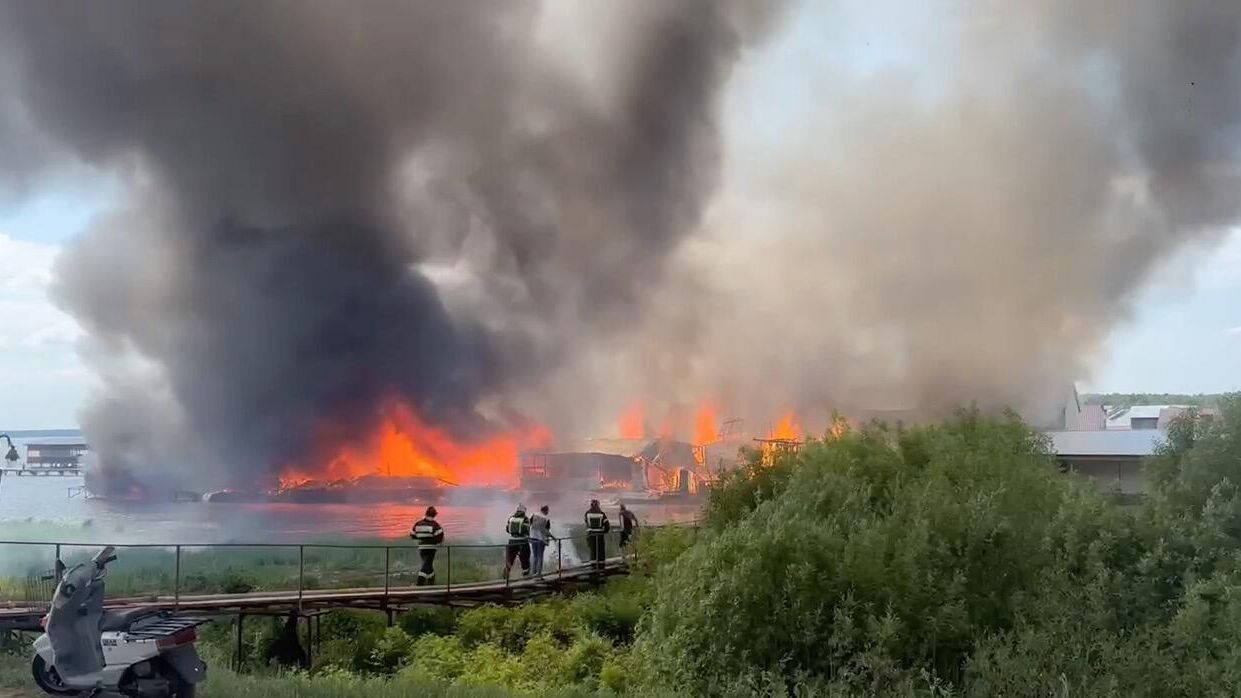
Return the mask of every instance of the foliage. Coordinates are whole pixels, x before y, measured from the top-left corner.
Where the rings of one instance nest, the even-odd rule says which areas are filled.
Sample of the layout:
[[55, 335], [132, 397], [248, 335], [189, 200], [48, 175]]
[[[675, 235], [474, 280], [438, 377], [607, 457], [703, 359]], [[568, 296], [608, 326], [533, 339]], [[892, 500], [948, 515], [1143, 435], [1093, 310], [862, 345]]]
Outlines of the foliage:
[[641, 599], [637, 594], [605, 594], [590, 593], [577, 596], [572, 601], [569, 608], [576, 621], [585, 629], [615, 644], [625, 645], [631, 642], [644, 609]]
[[457, 623], [457, 616], [451, 608], [439, 607], [418, 607], [402, 613], [398, 619], [398, 624], [405, 632], [414, 637], [426, 634], [445, 635], [451, 635], [456, 631]]
[[659, 681], [693, 694], [729, 695], [739, 690], [777, 693], [794, 685], [827, 695], [1236, 695], [1241, 686], [1241, 526], [1241, 402], [1233, 395], [1221, 401], [1222, 420], [1187, 419], [1173, 427], [1169, 446], [1148, 464], [1148, 500], [1135, 507], [1119, 507], [1056, 472], [1044, 440], [1011, 417], [994, 421], [966, 411], [944, 425], [894, 430], [875, 425], [776, 459], [767, 469], [758, 457], [711, 495], [710, 533], [666, 568], [655, 586], [655, 602], [641, 622], [636, 651]]
[[[1174, 424], [1167, 444], [1147, 465], [1145, 499], [1134, 506], [1118, 506], [1083, 483], [1058, 473], [1044, 438], [1010, 415], [996, 419], [968, 411], [941, 425], [896, 429], [873, 424], [771, 459], [758, 454], [712, 489], [703, 529], [673, 528], [640, 531], [631, 576], [594, 590], [511, 608], [487, 606], [465, 610], [419, 609], [402, 614], [391, 629], [380, 614], [354, 611], [328, 613], [311, 673], [279, 674], [259, 659], [281, 623], [246, 622], [244, 677], [223, 669], [233, 641], [226, 619], [202, 634], [214, 668], [204, 696], [604, 696], [714, 695], [719, 696], [1220, 696], [1241, 694], [1241, 397], [1221, 399], [1221, 418], [1211, 422], [1191, 417]], [[262, 586], [281, 562], [237, 571]], [[211, 572], [217, 584], [228, 566]]]

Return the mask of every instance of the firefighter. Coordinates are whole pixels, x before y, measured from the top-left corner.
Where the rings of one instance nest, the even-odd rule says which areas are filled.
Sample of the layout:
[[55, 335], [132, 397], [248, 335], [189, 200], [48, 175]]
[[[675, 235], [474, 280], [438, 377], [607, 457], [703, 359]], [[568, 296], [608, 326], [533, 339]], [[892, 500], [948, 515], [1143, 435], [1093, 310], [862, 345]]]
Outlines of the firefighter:
[[506, 549], [504, 572], [504, 577], [508, 579], [514, 560], [519, 558], [522, 569], [523, 576], [530, 576], [530, 550], [529, 546], [530, 528], [530, 522], [524, 504], [519, 504], [514, 513], [507, 521], [505, 530], [509, 537]]
[[417, 575], [416, 586], [434, 585], [435, 575], [433, 565], [438, 546], [443, 542], [444, 536], [443, 528], [436, 522], [437, 510], [433, 505], [426, 509], [425, 516], [413, 525], [410, 536], [417, 541], [422, 565]]
[[598, 500], [592, 499], [584, 517], [589, 548], [592, 564], [597, 569], [602, 569], [606, 558], [605, 536], [610, 530], [610, 523], [606, 515], [602, 510]]

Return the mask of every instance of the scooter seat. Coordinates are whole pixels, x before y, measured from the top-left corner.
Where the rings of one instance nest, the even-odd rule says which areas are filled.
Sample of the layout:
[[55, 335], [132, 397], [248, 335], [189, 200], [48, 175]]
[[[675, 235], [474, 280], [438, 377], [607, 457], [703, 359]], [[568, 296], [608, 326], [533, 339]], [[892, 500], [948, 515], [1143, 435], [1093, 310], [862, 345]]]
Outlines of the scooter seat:
[[159, 613], [150, 609], [142, 608], [137, 608], [120, 611], [113, 611], [105, 610], [101, 618], [100, 625], [101, 632], [118, 631], [125, 631], [138, 619]]

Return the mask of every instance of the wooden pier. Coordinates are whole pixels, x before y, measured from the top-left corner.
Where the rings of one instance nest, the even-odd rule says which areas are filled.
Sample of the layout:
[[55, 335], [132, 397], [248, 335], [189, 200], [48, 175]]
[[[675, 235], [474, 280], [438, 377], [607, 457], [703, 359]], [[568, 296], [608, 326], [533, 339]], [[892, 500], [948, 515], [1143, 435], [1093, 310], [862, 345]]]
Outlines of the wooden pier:
[[27, 475], [36, 476], [50, 475], [63, 476], [76, 476], [80, 475], [82, 469], [80, 465], [57, 465], [53, 466], [6, 466], [0, 467], [0, 475], [10, 475], [23, 476]]
[[[393, 588], [357, 588], [291, 591], [262, 591], [228, 594], [139, 596], [105, 599], [105, 608], [112, 611], [126, 611], [140, 608], [152, 611], [184, 612], [199, 615], [290, 615], [306, 616], [328, 610], [350, 608], [395, 613], [416, 606], [470, 607], [485, 604], [515, 605], [566, 590], [597, 584], [611, 576], [628, 574], [628, 559], [613, 556], [599, 568], [586, 564], [570, 566], [538, 576], [448, 585]], [[0, 630], [40, 631], [40, 620], [48, 610], [47, 603], [34, 606], [0, 607]]]

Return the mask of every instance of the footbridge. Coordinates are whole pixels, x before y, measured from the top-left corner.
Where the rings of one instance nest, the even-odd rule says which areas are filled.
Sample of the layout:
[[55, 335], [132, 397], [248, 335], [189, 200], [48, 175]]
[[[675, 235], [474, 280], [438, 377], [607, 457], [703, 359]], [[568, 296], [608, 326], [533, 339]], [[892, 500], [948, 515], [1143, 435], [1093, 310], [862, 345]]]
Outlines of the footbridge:
[[[417, 545], [233, 543], [221, 544], [115, 544], [117, 560], [108, 567], [105, 607], [114, 612], [176, 612], [202, 616], [225, 615], [246, 616], [289, 616], [309, 619], [334, 609], [367, 609], [387, 613], [390, 623], [395, 613], [417, 606], [469, 607], [484, 604], [518, 604], [563, 591], [599, 584], [608, 577], [627, 574], [640, 555], [636, 536], [622, 551], [615, 533], [607, 536], [606, 560], [596, 565], [585, 561], [588, 545], [584, 536], [551, 541], [544, 553], [542, 574], [524, 575], [517, 561], [510, 573], [504, 567], [507, 544], [437, 545], [434, 584], [415, 586], [420, 560]], [[0, 631], [37, 631], [48, 608], [60, 570], [88, 559], [103, 544], [0, 541]], [[3, 575], [25, 562], [26, 574]]]

